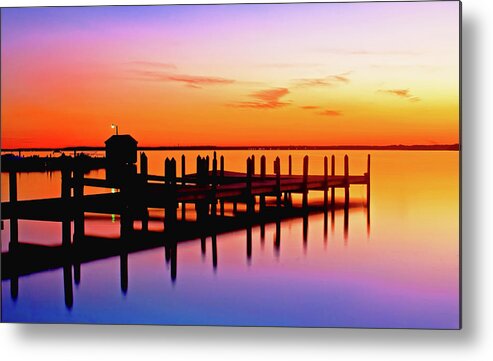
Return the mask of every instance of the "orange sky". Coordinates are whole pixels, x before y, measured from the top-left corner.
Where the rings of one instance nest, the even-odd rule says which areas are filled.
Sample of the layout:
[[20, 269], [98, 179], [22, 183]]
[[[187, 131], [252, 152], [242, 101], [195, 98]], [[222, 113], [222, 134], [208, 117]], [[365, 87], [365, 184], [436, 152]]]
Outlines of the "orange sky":
[[52, 8], [2, 9], [2, 147], [57, 147], [79, 145], [101, 146], [106, 138], [112, 134], [111, 123], [118, 123], [121, 133], [130, 133], [144, 146], [169, 145], [249, 145], [432, 144], [459, 143], [459, 2], [454, 2], [393, 3], [190, 6]]

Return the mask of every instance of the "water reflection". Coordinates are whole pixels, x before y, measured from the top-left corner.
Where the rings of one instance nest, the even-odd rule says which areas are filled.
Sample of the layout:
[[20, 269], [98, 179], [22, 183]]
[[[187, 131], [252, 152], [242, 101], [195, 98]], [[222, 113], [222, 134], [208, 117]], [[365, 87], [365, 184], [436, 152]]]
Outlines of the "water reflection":
[[[108, 254], [100, 251], [97, 256], [85, 257], [89, 249], [95, 250], [89, 244], [96, 242], [98, 238], [93, 236], [87, 236], [77, 232], [77, 227], [84, 230], [84, 219], [79, 216], [72, 222], [68, 217], [62, 221], [61, 246], [51, 248], [52, 255], [47, 254], [48, 260], [40, 265], [38, 270], [31, 270], [26, 263], [38, 249], [30, 250], [31, 245], [18, 243], [18, 232], [11, 232], [11, 237], [8, 254], [9, 272], [4, 277], [10, 279], [10, 294], [13, 301], [17, 300], [19, 296], [19, 275], [32, 273], [56, 267], [56, 259], [62, 259], [64, 300], [67, 309], [71, 310], [74, 305], [74, 290], [73, 285], [79, 286], [81, 282], [81, 263], [93, 260], [107, 258]], [[159, 246], [144, 246], [146, 239], [150, 234], [148, 225], [143, 224], [141, 230], [134, 230], [133, 221], [129, 215], [123, 213], [120, 219], [120, 238], [112, 240], [113, 248], [118, 250], [120, 269], [120, 287], [122, 295], [126, 296], [129, 291], [129, 266], [128, 262], [129, 254], [144, 249], [151, 249]], [[207, 221], [204, 217], [200, 223], [203, 227], [202, 236], [195, 241], [200, 243], [200, 252], [203, 259], [206, 255], [206, 244], [207, 238], [211, 238], [212, 270], [217, 273], [218, 260], [217, 233], [214, 228], [218, 221], [214, 215]], [[176, 238], [176, 232], [163, 232], [161, 244], [164, 244], [165, 260], [169, 267], [170, 278], [173, 284], [177, 281], [178, 255], [179, 243]], [[262, 219], [255, 224], [252, 219], [248, 219], [244, 226], [246, 245], [246, 259], [248, 266], [252, 265], [253, 251], [253, 226], [259, 226], [259, 239], [262, 251], [265, 243], [265, 228], [269, 223]], [[274, 258], [279, 258], [281, 249], [282, 225], [282, 219], [278, 216], [272, 223], [276, 226], [273, 235]], [[310, 217], [317, 214], [307, 212], [301, 216], [302, 226], [302, 242], [303, 252], [306, 253], [308, 245], [308, 233]], [[331, 228], [334, 232], [335, 209], [323, 212], [323, 243], [327, 245], [328, 233], [328, 218], [330, 212], [331, 218]], [[344, 238], [347, 243], [349, 208], [344, 210]], [[18, 229], [18, 220], [11, 219], [11, 229]], [[12, 260], [18, 260], [23, 257], [23, 264], [14, 265]], [[367, 225], [369, 232], [369, 217], [366, 217]], [[101, 243], [110, 241], [101, 239]], [[143, 246], [135, 247], [140, 242]], [[49, 264], [50, 258], [54, 264]]]

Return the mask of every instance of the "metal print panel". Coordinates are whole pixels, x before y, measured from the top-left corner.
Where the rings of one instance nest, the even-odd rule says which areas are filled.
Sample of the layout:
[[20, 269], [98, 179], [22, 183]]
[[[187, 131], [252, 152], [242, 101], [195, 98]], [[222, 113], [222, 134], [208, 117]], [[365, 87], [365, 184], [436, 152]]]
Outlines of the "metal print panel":
[[460, 329], [460, 131], [460, 3], [455, 1], [425, 2], [251, 4], [9, 8], [1, 9], [1, 218], [2, 322], [322, 327]]

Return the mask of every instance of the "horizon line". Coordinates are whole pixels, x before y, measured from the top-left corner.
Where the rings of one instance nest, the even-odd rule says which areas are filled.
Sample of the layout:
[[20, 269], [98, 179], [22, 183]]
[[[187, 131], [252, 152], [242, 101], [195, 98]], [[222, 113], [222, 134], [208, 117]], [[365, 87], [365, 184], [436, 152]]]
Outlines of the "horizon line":
[[[451, 143], [449, 144], [416, 144], [408, 145], [400, 144], [378, 145], [287, 145], [269, 145], [247, 146], [243, 145], [233, 146], [201, 145], [182, 145], [166, 146], [162, 145], [158, 146], [138, 146], [137, 150], [380, 150], [447, 150], [460, 150], [460, 143]], [[1, 149], [1, 152], [8, 152], [51, 151], [98, 151], [105, 150], [105, 146], [68, 146], [66, 147], [22, 147]]]

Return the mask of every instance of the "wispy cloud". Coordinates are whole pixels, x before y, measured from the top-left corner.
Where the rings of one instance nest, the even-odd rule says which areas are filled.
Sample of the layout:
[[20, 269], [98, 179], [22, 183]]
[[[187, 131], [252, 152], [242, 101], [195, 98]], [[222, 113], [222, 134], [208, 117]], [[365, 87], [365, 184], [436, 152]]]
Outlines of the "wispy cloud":
[[329, 109], [327, 109], [320, 112], [317, 112], [318, 115], [331, 117], [338, 116], [342, 116], [343, 114], [341, 111]]
[[177, 69], [176, 65], [171, 63], [158, 62], [148, 61], [131, 61], [127, 63], [125, 64], [127, 64], [139, 67], [151, 68], [156, 69]]
[[306, 105], [307, 106], [302, 106], [299, 108], [306, 110], [311, 110], [320, 109], [320, 106]]
[[380, 89], [376, 91], [379, 93], [383, 93], [397, 96], [403, 98], [404, 98], [411, 102], [417, 102], [421, 100], [422, 99], [412, 94], [411, 93], [409, 89]]
[[262, 90], [250, 94], [249, 97], [255, 99], [251, 101], [244, 101], [233, 103], [227, 105], [239, 108], [269, 109], [274, 109], [286, 106], [290, 104], [289, 102], [282, 102], [281, 98], [288, 94], [289, 90], [286, 88], [272, 88], [268, 89]]
[[130, 72], [135, 75], [139, 78], [144, 80], [148, 80], [162, 82], [175, 82], [184, 84], [188, 87], [195, 88], [202, 88], [203, 86], [216, 85], [221, 85], [232, 84], [236, 80], [219, 77], [207, 76], [203, 76], [183, 74], [173, 74], [162, 72], [150, 70], [134, 70]]
[[311, 68], [320, 66], [323, 64], [317, 63], [265, 63], [263, 64], [259, 64], [256, 66], [263, 68], [276, 68], [274, 69], [281, 68], [285, 69], [298, 68]]
[[349, 72], [341, 74], [331, 75], [321, 78], [306, 78], [293, 80], [296, 87], [318, 87], [322, 86], [324, 87], [328, 86], [332, 86], [340, 84], [346, 84], [350, 82], [349, 76]]
[[346, 55], [357, 55], [368, 56], [375, 55], [396, 56], [405, 56], [420, 55], [420, 52], [404, 50], [378, 50], [356, 49], [337, 49], [331, 48], [333, 49], [322, 49], [321, 51], [325, 53], [337, 54]]

